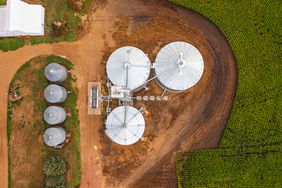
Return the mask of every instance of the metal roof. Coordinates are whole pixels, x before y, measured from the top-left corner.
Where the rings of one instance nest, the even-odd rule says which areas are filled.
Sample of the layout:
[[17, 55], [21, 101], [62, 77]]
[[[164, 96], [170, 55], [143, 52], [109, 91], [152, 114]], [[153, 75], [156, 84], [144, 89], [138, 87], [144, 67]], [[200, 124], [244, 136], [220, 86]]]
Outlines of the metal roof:
[[7, 0], [7, 4], [3, 6], [0, 6], [0, 36], [2, 37], [15, 36], [39, 36], [44, 35], [44, 19], [45, 9], [40, 5], [30, 4], [23, 2], [25, 1], [17, 0]]
[[44, 112], [44, 119], [48, 124], [53, 125], [59, 124], [64, 122], [67, 116], [65, 109], [61, 107], [55, 106], [51, 106], [47, 108], [46, 109]]
[[109, 58], [107, 64], [106, 71], [107, 69], [107, 74], [110, 80], [114, 85], [119, 86], [124, 86], [129, 89], [134, 90], [139, 89], [148, 79], [150, 74], [151, 62], [147, 55], [141, 50], [135, 47], [130, 46], [126, 46], [118, 49], [113, 52]]
[[63, 66], [59, 64], [55, 63], [50, 63], [52, 64], [47, 65], [44, 72], [45, 76], [49, 81], [54, 82], [63, 82], [67, 77], [67, 73], [68, 73], [66, 68]]
[[57, 127], [51, 127], [53, 128], [48, 128], [44, 133], [43, 137], [45, 144], [51, 147], [54, 147], [59, 145], [63, 143], [66, 139], [66, 132], [63, 128]]
[[106, 122], [106, 129], [105, 131], [108, 137], [114, 142], [121, 145], [130, 145], [136, 142], [141, 139], [145, 130], [145, 121], [143, 116], [141, 112], [135, 108], [130, 106], [120, 106], [113, 110], [109, 115]]
[[67, 92], [65, 88], [55, 84], [52, 84], [50, 85], [45, 89], [44, 94], [46, 100], [50, 103], [61, 103], [65, 101], [67, 97]]
[[192, 45], [188, 43], [184, 42], [172, 42], [162, 48], [158, 54], [154, 65], [155, 67], [155, 73], [157, 77], [157, 81], [159, 82], [161, 86], [173, 92], [179, 92], [184, 91], [194, 86], [201, 78], [203, 74], [204, 70], [204, 63], [203, 58], [199, 50]]

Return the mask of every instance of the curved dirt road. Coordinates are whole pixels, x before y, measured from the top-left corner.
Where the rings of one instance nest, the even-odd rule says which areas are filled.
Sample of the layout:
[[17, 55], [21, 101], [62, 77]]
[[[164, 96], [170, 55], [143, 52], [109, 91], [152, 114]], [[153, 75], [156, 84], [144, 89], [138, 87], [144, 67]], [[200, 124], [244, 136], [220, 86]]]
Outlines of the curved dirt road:
[[[184, 40], [197, 46], [202, 53], [206, 64], [204, 77], [197, 87], [189, 92], [183, 99], [196, 102], [191, 104], [179, 114], [172, 126], [168, 131], [156, 138], [146, 159], [142, 164], [128, 175], [117, 187], [176, 187], [175, 173], [171, 179], [171, 173], [174, 173], [173, 156], [176, 151], [207, 147], [216, 147], [219, 141], [230, 112], [235, 92], [237, 76], [235, 60], [228, 44], [216, 27], [202, 17], [191, 12], [159, 0], [146, 1], [142, 0], [109, 0], [91, 16], [91, 25], [89, 33], [81, 39], [73, 43], [43, 44], [36, 46], [27, 46], [12, 52], [0, 53], [0, 73], [1, 77], [0, 88], [0, 187], [8, 187], [8, 170], [6, 125], [7, 105], [7, 93], [9, 84], [17, 69], [28, 60], [39, 55], [52, 54], [65, 56], [75, 64], [75, 73], [78, 79], [78, 89], [80, 90], [78, 104], [80, 118], [82, 167], [83, 171], [81, 188], [91, 188], [110, 187], [103, 173], [102, 155], [100, 151], [99, 131], [102, 127], [101, 117], [92, 117], [87, 115], [87, 82], [104, 78], [104, 71], [102, 66], [100, 65], [104, 55], [108, 48], [113, 48], [128, 44], [139, 46], [145, 50], [148, 45], [162, 45], [175, 40]], [[120, 42], [117, 36], [130, 36], [139, 32], [140, 40]], [[126, 19], [126, 30], [122, 32], [122, 26], [115, 24], [122, 18]], [[141, 44], [139, 41], [150, 36], [152, 40]], [[151, 34], [146, 32], [141, 29], [152, 30]], [[173, 28], [170, 24], [174, 24], [178, 27]]]

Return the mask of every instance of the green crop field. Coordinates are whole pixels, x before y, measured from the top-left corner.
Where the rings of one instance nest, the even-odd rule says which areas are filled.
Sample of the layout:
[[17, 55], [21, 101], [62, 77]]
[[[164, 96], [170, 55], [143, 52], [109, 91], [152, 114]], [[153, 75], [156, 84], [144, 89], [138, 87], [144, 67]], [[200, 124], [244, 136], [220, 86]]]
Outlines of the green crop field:
[[281, 158], [282, 154], [281, 149], [281, 145], [278, 145], [259, 148], [236, 149], [223, 149], [204, 151], [200, 151], [184, 154], [184, 156], [178, 155], [178, 162], [177, 166], [178, 176], [178, 187], [245, 187], [281, 187], [282, 183], [282, 162]]
[[[281, 76], [282, 68], [281, 64], [282, 52], [282, 26], [281, 21], [282, 3], [278, 0], [256, 0], [252, 1], [244, 0], [228, 0], [224, 1], [218, 0], [209, 1], [203, 0], [170, 0], [177, 4], [182, 5], [199, 13], [211, 20], [224, 34], [230, 43], [237, 60], [238, 70], [238, 88], [231, 116], [217, 151], [204, 151], [189, 153], [184, 157], [179, 158], [178, 165], [186, 168], [178, 168], [179, 187], [202, 186], [214, 185], [226, 187], [230, 185], [253, 186], [255, 181], [267, 186], [272, 181], [272, 186], [282, 186], [281, 180], [276, 181], [277, 174], [282, 179], [280, 174], [274, 170], [270, 170], [275, 164], [279, 168], [281, 173], [281, 152], [272, 153], [268, 155], [249, 155], [242, 153], [242, 157], [231, 156], [227, 158], [222, 157], [226, 149], [235, 151], [246, 148], [254, 148], [255, 151], [260, 151], [263, 146], [281, 145], [282, 139], [282, 81]], [[230, 178], [237, 183], [229, 184], [225, 177]], [[213, 166], [213, 161], [221, 161]], [[257, 180], [261, 175], [262, 181]], [[246, 164], [241, 162], [247, 160]], [[212, 177], [207, 178], [207, 174]], [[262, 179], [267, 176], [268, 179]]]
[[6, 0], [0, 0], [0, 6], [5, 5], [6, 4]]

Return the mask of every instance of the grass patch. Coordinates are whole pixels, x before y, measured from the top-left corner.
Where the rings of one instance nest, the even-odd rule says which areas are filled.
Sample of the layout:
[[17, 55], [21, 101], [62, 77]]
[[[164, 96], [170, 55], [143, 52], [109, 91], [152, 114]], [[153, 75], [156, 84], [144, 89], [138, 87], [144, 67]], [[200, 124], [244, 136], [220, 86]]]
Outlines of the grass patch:
[[[76, 106], [78, 91], [76, 87], [76, 78], [73, 76], [69, 76], [64, 86], [72, 93], [68, 97], [64, 105], [67, 110], [71, 112], [71, 117], [68, 118], [65, 123], [65, 129], [70, 133], [72, 138], [70, 142], [66, 144], [63, 149], [53, 149], [44, 145], [42, 137], [45, 130], [49, 127], [43, 120], [42, 115], [47, 106], [43, 93], [45, 88], [48, 86], [48, 82], [44, 75], [44, 67], [51, 62], [55, 62], [63, 65], [70, 69], [74, 66], [70, 61], [64, 58], [56, 56], [43, 56], [32, 59], [18, 70], [10, 84], [10, 89], [19, 84], [23, 90], [30, 94], [24, 94], [21, 103], [9, 103], [8, 110], [7, 129], [9, 148], [9, 186], [16, 186], [17, 181], [22, 180], [26, 182], [28, 187], [44, 187], [44, 175], [42, 170], [45, 159], [50, 155], [58, 155], [64, 157], [67, 163], [68, 168], [67, 175], [67, 187], [72, 188], [78, 186], [80, 183], [81, 175], [80, 152], [80, 134], [78, 114], [78, 110]], [[22, 165], [27, 165], [27, 163], [33, 168], [28, 170], [25, 177], [15, 177], [21, 169]], [[24, 105], [28, 105], [31, 110], [26, 118], [24, 113], [19, 113], [26, 109]], [[28, 153], [19, 152], [16, 147], [21, 147], [28, 151]], [[20, 117], [10, 116], [14, 113], [21, 114], [20, 120], [16, 119]], [[26, 138], [16, 138], [19, 134], [24, 134]], [[19, 163], [16, 162], [23, 157], [26, 159]]]
[[24, 46], [25, 44], [25, 39], [19, 38], [0, 38], [0, 50], [5, 51], [15, 50], [19, 48]]
[[[91, 5], [94, 0], [85, 0], [82, 10], [78, 11], [74, 10], [68, 6], [68, 0], [38, 0], [34, 3], [41, 4], [45, 9], [45, 37], [17, 38], [0, 38], [0, 51], [8, 51], [15, 50], [26, 45], [33, 45], [43, 43], [54, 43], [64, 41], [72, 41], [76, 40], [81, 31], [83, 27], [83, 22], [82, 24], [81, 16], [87, 14]], [[58, 33], [56, 29], [54, 29], [54, 21], [58, 20], [65, 22], [65, 28]], [[6, 1], [7, 0], [0, 0], [0, 5]]]
[[6, 5], [6, 0], [0, 0], [0, 6]]
[[[198, 174], [197, 182], [201, 181], [207, 185], [211, 182], [218, 181], [223, 187], [230, 186], [229, 182], [224, 180], [223, 176], [227, 176], [233, 181], [237, 181], [238, 185], [253, 186], [255, 180], [263, 185], [268, 186], [270, 180], [260, 181], [257, 177], [264, 177], [264, 171], [268, 172], [267, 177], [269, 178], [273, 177], [273, 181], [270, 185], [281, 186], [282, 182], [276, 179], [276, 171], [267, 170], [265, 166], [264, 170], [261, 164], [267, 165], [271, 168], [274, 165], [280, 165], [276, 167], [281, 168], [281, 153], [277, 154], [272, 154], [268, 157], [253, 157], [243, 156], [241, 161], [236, 157], [230, 157], [222, 165], [218, 165], [214, 167], [208, 165], [206, 161], [220, 160], [219, 155], [227, 149], [234, 149], [254, 147], [259, 150], [266, 145], [270, 145], [282, 142], [282, 99], [281, 101], [282, 85], [280, 75], [282, 71], [281, 61], [282, 53], [281, 49], [282, 45], [282, 26], [279, 22], [282, 9], [280, 1], [273, 0], [261, 0], [249, 1], [245, 0], [235, 1], [230, 0], [224, 1], [216, 0], [212, 1], [196, 0], [170, 0], [173, 2], [193, 10], [205, 16], [218, 26], [228, 39], [236, 56], [238, 67], [238, 87], [232, 113], [226, 129], [220, 143], [218, 154], [213, 154], [209, 151], [197, 153], [187, 154], [186, 163], [193, 166], [187, 168], [189, 176], [181, 177], [181, 171], [177, 177], [186, 179], [187, 182], [193, 182], [187, 186], [197, 186], [192, 179]], [[206, 173], [215, 174], [214, 180], [206, 179]], [[230, 168], [225, 168], [224, 164], [233, 166], [241, 173], [237, 173]], [[245, 168], [243, 161], [248, 159], [248, 165], [255, 165], [249, 168]], [[202, 174], [197, 172], [203, 170], [207, 170]], [[215, 175], [218, 171], [221, 175]], [[230, 177], [233, 172], [234, 178]]]
[[[207, 17], [217, 25], [225, 35], [230, 43], [237, 59], [239, 76], [237, 93], [232, 114], [220, 145], [220, 147], [242, 147], [255, 144], [260, 145], [265, 143], [278, 141], [282, 139], [281, 106], [281, 97], [282, 85], [279, 73], [282, 71], [281, 63], [282, 25], [278, 23], [282, 9], [280, 5], [279, 1], [266, 0], [262, 1], [257, 0], [251, 2], [246, 0], [238, 1], [203, 1], [197, 1], [193, 0], [189, 1], [174, 0], [173, 2], [183, 5], [202, 14]], [[280, 131], [274, 133], [268, 133], [275, 129]]]

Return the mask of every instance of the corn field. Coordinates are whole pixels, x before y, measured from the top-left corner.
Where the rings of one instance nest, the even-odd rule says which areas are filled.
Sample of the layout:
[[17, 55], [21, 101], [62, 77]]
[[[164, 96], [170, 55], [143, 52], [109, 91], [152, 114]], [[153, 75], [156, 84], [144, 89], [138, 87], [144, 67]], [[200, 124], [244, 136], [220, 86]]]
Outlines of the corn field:
[[[278, 0], [256, 0], [252, 1], [244, 0], [228, 0], [224, 1], [218, 0], [172, 0], [170, 1], [193, 10], [208, 18], [221, 30], [228, 40], [236, 57], [238, 69], [238, 86], [231, 116], [224, 133], [218, 150], [212, 151], [202, 151], [185, 154], [180, 157], [177, 163], [178, 169], [179, 187], [189, 187], [198, 186], [203, 187], [256, 186], [273, 187], [282, 185], [282, 176], [281, 172], [282, 166], [281, 150], [282, 134], [282, 81], [281, 76], [282, 70], [281, 59], [282, 55], [281, 51], [282, 43], [282, 26], [281, 22], [282, 2]], [[248, 148], [253, 148], [253, 154], [241, 152], [240, 156], [236, 155], [228, 155], [228, 153], [237, 152]], [[265, 146], [269, 147], [267, 152], [261, 152]], [[272, 146], [277, 148], [272, 152]]]

